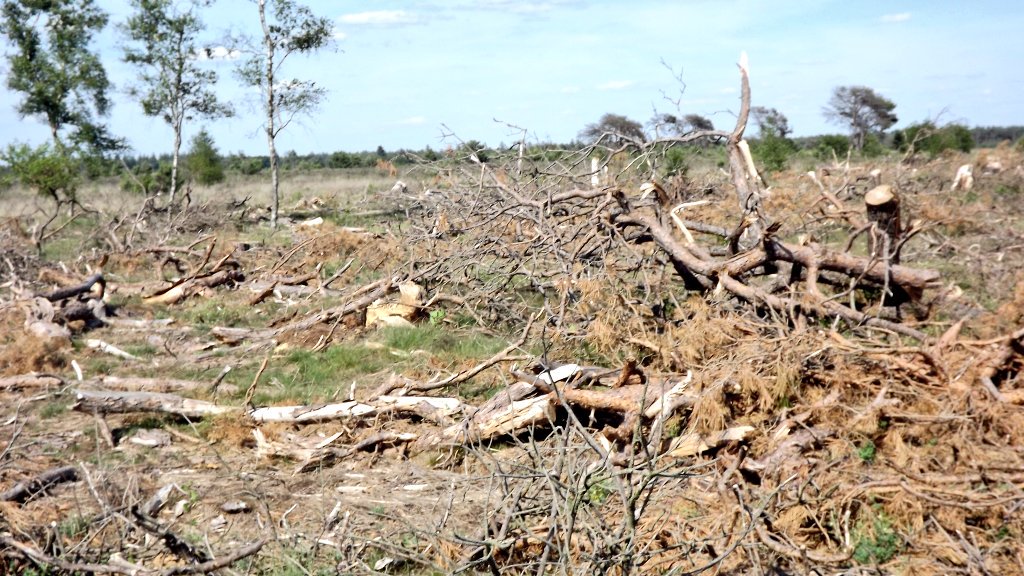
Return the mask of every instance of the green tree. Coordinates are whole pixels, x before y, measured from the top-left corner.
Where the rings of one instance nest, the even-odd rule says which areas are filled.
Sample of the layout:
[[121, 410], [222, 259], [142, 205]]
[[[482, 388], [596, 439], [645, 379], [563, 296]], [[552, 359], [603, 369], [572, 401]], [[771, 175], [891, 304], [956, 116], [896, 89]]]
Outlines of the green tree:
[[597, 123], [587, 125], [579, 134], [580, 138], [593, 144], [604, 137], [614, 144], [620, 144], [630, 140], [638, 142], [642, 142], [645, 138], [643, 127], [640, 123], [619, 114], [605, 113]]
[[192, 179], [201, 185], [211, 185], [224, 181], [225, 177], [223, 163], [219, 153], [210, 134], [203, 129], [191, 139], [189, 152], [186, 164]]
[[145, 115], [162, 118], [172, 129], [174, 135], [169, 188], [169, 202], [173, 202], [179, 179], [178, 171], [184, 121], [200, 118], [208, 119], [230, 115], [232, 108], [218, 102], [212, 88], [218, 78], [214, 71], [201, 69], [197, 62], [197, 37], [204, 27], [196, 12], [210, 3], [200, 0], [190, 0], [182, 7], [171, 0], [129, 0], [134, 11], [121, 28], [129, 43], [124, 50], [124, 61], [135, 66], [139, 71], [140, 85], [131, 87], [129, 93], [140, 101]]
[[292, 54], [311, 54], [327, 46], [333, 33], [333, 25], [330, 19], [315, 16], [310, 9], [291, 0], [255, 0], [263, 34], [260, 39], [261, 51], [252, 53], [240, 66], [238, 73], [243, 83], [258, 89], [262, 95], [264, 118], [264, 131], [266, 135], [270, 159], [272, 204], [271, 209], [271, 228], [277, 227], [279, 203], [279, 165], [275, 142], [278, 135], [297, 115], [308, 114], [315, 110], [326, 95], [326, 90], [314, 82], [282, 78], [282, 66]]
[[898, 118], [893, 111], [897, 105], [869, 88], [861, 86], [844, 86], [834, 88], [832, 96], [827, 106], [823, 110], [825, 117], [833, 122], [850, 127], [851, 142], [855, 150], [859, 151], [863, 149], [868, 134], [874, 133], [881, 134], [897, 122]]
[[94, 35], [106, 26], [109, 17], [91, 0], [4, 0], [0, 9], [0, 30], [14, 49], [8, 56], [7, 88], [23, 95], [16, 109], [22, 117], [42, 117], [49, 127], [54, 144], [59, 150], [66, 145], [81, 146], [97, 154], [123, 148], [123, 142], [111, 136], [106, 126], [96, 119], [109, 113], [110, 103], [107, 95], [110, 85], [104, 68], [97, 55], [88, 49]]

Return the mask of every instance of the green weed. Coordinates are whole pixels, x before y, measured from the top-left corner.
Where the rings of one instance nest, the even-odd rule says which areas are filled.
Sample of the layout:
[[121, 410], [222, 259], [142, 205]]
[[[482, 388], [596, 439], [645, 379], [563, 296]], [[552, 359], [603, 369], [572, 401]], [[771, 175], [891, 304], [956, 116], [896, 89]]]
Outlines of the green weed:
[[902, 539], [896, 532], [889, 517], [877, 506], [874, 506], [875, 514], [868, 529], [868, 524], [859, 521], [854, 531], [854, 546], [853, 559], [860, 564], [883, 564], [893, 558], [902, 547]]

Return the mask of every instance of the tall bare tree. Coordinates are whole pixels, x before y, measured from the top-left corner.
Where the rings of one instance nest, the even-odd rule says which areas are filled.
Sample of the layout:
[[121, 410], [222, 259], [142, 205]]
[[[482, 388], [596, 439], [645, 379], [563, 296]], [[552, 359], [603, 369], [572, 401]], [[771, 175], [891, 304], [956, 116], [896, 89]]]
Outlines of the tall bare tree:
[[197, 15], [199, 9], [210, 4], [206, 0], [191, 0], [182, 4], [169, 0], [131, 0], [130, 4], [134, 11], [122, 27], [129, 43], [124, 50], [124, 61], [139, 68], [141, 85], [131, 87], [129, 91], [133, 97], [138, 98], [146, 115], [158, 116], [171, 126], [174, 134], [169, 199], [173, 203], [178, 184], [179, 161], [184, 121], [200, 118], [208, 119], [231, 115], [232, 108], [217, 101], [213, 88], [218, 78], [214, 71], [202, 69], [197, 62], [200, 52], [196, 39], [205, 27]]
[[867, 135], [873, 132], [884, 132], [899, 120], [893, 111], [897, 105], [869, 88], [862, 86], [842, 86], [835, 88], [828, 104], [823, 110], [825, 117], [831, 121], [847, 125], [850, 129], [853, 145], [858, 151], [863, 149]]
[[269, 152], [272, 186], [271, 227], [277, 227], [279, 203], [279, 161], [275, 144], [276, 137], [297, 115], [310, 113], [316, 109], [326, 95], [326, 90], [313, 81], [282, 77], [282, 66], [292, 54], [311, 54], [327, 46], [332, 37], [333, 25], [329, 19], [315, 16], [310, 9], [291, 0], [255, 0], [263, 33], [259, 43], [261, 50], [251, 54], [237, 70], [244, 84], [260, 89], [264, 111], [264, 126]]

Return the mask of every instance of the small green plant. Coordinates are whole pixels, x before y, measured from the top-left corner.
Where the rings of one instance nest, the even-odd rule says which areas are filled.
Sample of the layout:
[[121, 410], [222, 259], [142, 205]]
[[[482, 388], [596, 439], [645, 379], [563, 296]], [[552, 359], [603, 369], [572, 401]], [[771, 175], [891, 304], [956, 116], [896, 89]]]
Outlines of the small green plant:
[[882, 511], [878, 505], [873, 505], [874, 516], [870, 523], [870, 530], [866, 522], [858, 522], [854, 532], [855, 542], [854, 546], [853, 559], [860, 564], [883, 564], [894, 558], [902, 547], [902, 540], [895, 530], [889, 517]]
[[89, 527], [89, 519], [80, 515], [75, 515], [61, 521], [58, 528], [60, 534], [68, 538], [77, 538], [85, 534]]
[[433, 326], [437, 326], [443, 323], [446, 316], [446, 311], [442, 309], [435, 309], [430, 311], [429, 316], [429, 323]]
[[607, 500], [612, 492], [608, 478], [603, 478], [588, 487], [584, 497], [586, 501], [592, 504], [600, 504]]
[[859, 446], [857, 453], [859, 458], [866, 463], [870, 464], [874, 462], [876, 455], [876, 446], [872, 440], [868, 439]]

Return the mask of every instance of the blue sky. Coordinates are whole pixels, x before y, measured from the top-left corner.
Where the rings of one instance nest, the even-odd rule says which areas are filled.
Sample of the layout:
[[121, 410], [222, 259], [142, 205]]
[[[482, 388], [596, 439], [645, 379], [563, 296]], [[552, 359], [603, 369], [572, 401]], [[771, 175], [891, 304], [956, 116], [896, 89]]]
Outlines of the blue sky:
[[[314, 80], [329, 90], [328, 99], [316, 115], [301, 119], [279, 137], [278, 150], [298, 153], [432, 147], [438, 150], [453, 142], [447, 133], [493, 145], [517, 141], [522, 127], [530, 141], [571, 141], [586, 124], [611, 111], [645, 123], [656, 112], [704, 114], [720, 128], [731, 127], [738, 107], [737, 61], [742, 50], [749, 54], [753, 104], [776, 108], [787, 116], [796, 136], [844, 131], [827, 123], [821, 112], [835, 86], [867, 85], [896, 103], [901, 126], [928, 118], [971, 125], [1024, 125], [1021, 99], [1024, 89], [1024, 1], [801, 1], [693, 0], [684, 1], [520, 0], [380, 1], [308, 0], [305, 5], [336, 23], [336, 49], [288, 62], [284, 75]], [[145, 117], [123, 91], [133, 82], [134, 70], [121, 63], [116, 31], [111, 26], [96, 43], [118, 92], [109, 123], [139, 154], [170, 152], [172, 133], [160, 120]], [[255, 96], [240, 86], [231, 71], [235, 62], [226, 59], [206, 63], [221, 74], [218, 93], [236, 105], [237, 117], [205, 124], [222, 152], [266, 153]], [[217, 45], [229, 29], [254, 32], [259, 27], [255, 5], [247, 0], [220, 0], [205, 13], [208, 45]], [[0, 88], [0, 143], [46, 141], [48, 130], [36, 120], [19, 118], [14, 110], [19, 95]], [[97, 0], [117, 23], [128, 14], [125, 0]], [[201, 126], [186, 127], [186, 140]]]

